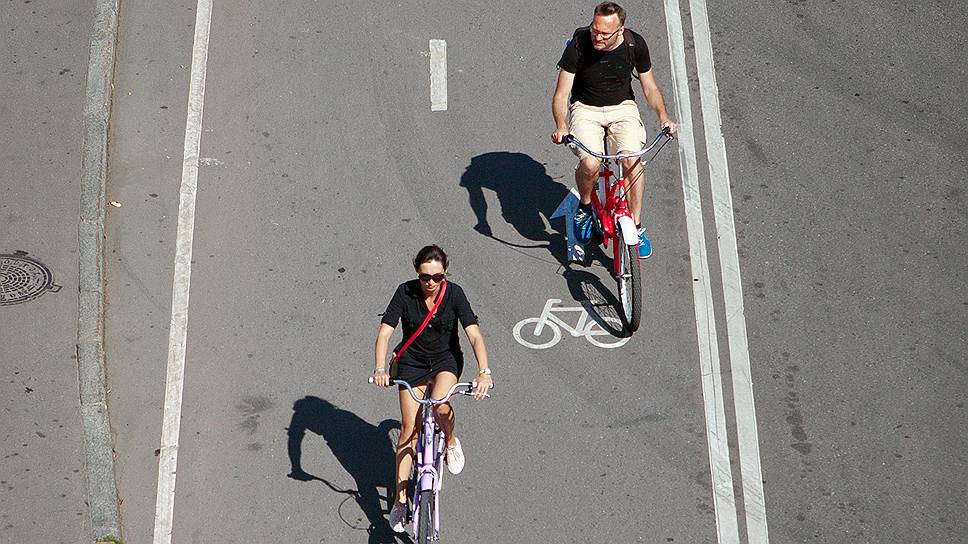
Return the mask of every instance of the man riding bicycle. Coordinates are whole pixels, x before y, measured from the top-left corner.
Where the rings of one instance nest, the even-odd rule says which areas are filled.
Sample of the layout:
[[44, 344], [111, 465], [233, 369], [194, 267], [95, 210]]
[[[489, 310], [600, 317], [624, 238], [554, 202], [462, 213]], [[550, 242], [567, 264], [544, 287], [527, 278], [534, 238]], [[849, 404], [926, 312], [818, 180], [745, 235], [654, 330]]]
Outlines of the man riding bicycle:
[[[614, 2], [604, 2], [595, 7], [592, 24], [575, 30], [573, 39], [568, 43], [558, 63], [560, 69], [552, 102], [552, 112], [556, 127], [550, 138], [555, 144], [562, 144], [564, 136], [571, 133], [593, 151], [604, 153], [603, 142], [607, 131], [610, 153], [633, 153], [641, 150], [647, 137], [632, 90], [631, 78], [636, 70], [647, 103], [658, 118], [661, 126], [668, 126], [672, 135], [676, 134], [676, 124], [668, 115], [661, 92], [655, 80], [647, 44], [642, 36], [624, 27], [626, 15], [624, 9]], [[570, 146], [580, 161], [574, 177], [580, 196], [580, 205], [574, 217], [576, 237], [581, 244], [590, 241], [593, 225], [591, 201], [601, 161], [574, 146]], [[640, 219], [644, 187], [644, 171], [638, 158], [624, 160], [631, 212], [639, 230], [639, 258], [651, 257], [652, 249]], [[566, 121], [566, 112], [570, 113], [570, 127]]]

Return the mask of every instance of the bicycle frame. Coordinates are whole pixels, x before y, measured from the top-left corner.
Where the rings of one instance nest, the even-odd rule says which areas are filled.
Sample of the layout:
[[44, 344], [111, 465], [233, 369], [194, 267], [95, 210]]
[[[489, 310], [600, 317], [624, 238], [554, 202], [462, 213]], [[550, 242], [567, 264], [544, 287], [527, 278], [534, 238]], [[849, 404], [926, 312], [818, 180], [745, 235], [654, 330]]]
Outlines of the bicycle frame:
[[[672, 139], [667, 126], [654, 138], [650, 145], [638, 152], [611, 155], [598, 153], [591, 150], [571, 134], [565, 136], [563, 143], [575, 145], [590, 155], [602, 160], [599, 172], [599, 188], [592, 193], [592, 207], [603, 235], [603, 243], [606, 249], [613, 241], [613, 274], [617, 276], [621, 274], [620, 253], [620, 238], [630, 245], [637, 244], [638, 236], [636, 231], [633, 242], [632, 231], [635, 223], [628, 205], [628, 194], [625, 182], [624, 159], [640, 158], [649, 153], [658, 145], [660, 146], [649, 160], [642, 159], [643, 168], [657, 154], [668, 140]], [[616, 173], [609, 167], [612, 162], [616, 165]]]
[[[422, 405], [421, 410], [422, 421], [421, 430], [416, 440], [417, 444], [414, 460], [416, 480], [411, 514], [413, 535], [417, 534], [420, 521], [419, 517], [421, 492], [431, 490], [434, 498], [433, 520], [434, 540], [436, 540], [440, 530], [440, 497], [439, 493], [441, 488], [445, 441], [442, 432], [435, 419], [434, 405], [447, 403], [454, 394], [472, 395], [473, 384], [469, 382], [460, 382], [455, 384], [442, 399], [419, 398], [411, 385], [403, 380], [392, 380], [392, 384], [404, 386], [414, 400]], [[428, 383], [427, 390], [431, 387]], [[459, 391], [462, 387], [466, 390]]]
[[414, 503], [412, 515], [412, 531], [416, 536], [418, 529], [421, 491], [431, 489], [435, 497], [433, 517], [435, 535], [440, 529], [439, 520], [439, 492], [441, 488], [444, 439], [436, 421], [432, 404], [422, 404], [422, 429], [417, 439], [417, 447], [414, 457], [414, 462], [416, 469], [417, 484], [414, 491]]
[[[622, 217], [633, 218], [628, 203], [622, 161], [616, 161], [618, 172], [616, 176], [604, 160], [599, 171], [600, 189], [592, 192], [592, 205], [594, 213], [598, 220], [603, 236], [603, 245], [607, 250], [612, 240], [613, 264], [613, 274], [621, 274], [619, 251], [620, 253], [619, 237], [616, 229], [620, 223]], [[604, 203], [600, 197], [600, 192], [604, 197]]]

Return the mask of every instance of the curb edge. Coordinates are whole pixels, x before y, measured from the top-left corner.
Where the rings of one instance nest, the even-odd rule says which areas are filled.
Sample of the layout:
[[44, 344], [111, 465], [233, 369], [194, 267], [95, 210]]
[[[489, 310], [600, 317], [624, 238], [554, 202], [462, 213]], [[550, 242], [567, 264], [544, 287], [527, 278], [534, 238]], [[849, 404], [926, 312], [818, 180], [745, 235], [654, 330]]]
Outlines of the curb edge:
[[105, 190], [107, 175], [108, 136], [116, 51], [120, 0], [96, 0], [90, 47], [85, 103], [82, 166], [78, 233], [79, 261], [77, 352], [80, 409], [83, 425], [87, 491], [90, 519], [93, 533], [91, 542], [113, 539], [120, 542], [121, 534], [117, 484], [115, 477], [113, 443], [107, 401], [103, 328], [104, 302], [103, 252], [104, 244]]

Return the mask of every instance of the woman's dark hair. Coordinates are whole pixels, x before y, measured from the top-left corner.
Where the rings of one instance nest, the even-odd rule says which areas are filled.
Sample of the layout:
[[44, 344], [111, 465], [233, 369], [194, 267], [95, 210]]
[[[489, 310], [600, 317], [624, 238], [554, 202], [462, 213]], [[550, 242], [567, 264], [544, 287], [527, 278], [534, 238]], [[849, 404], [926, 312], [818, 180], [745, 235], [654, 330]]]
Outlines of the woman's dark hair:
[[447, 254], [438, 245], [429, 245], [422, 248], [417, 254], [413, 261], [415, 270], [419, 270], [420, 265], [426, 263], [434, 261], [440, 262], [445, 270], [448, 268], [448, 261]]

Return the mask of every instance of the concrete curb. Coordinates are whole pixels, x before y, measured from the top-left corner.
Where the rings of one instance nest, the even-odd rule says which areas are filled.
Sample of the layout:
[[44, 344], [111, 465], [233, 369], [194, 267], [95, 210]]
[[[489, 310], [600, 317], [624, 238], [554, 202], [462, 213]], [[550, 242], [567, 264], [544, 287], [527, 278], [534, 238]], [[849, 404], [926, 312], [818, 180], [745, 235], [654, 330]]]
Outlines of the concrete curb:
[[121, 541], [120, 516], [113, 460], [114, 454], [106, 394], [103, 321], [104, 301], [103, 253], [105, 205], [105, 186], [107, 177], [108, 133], [118, 27], [119, 0], [96, 0], [93, 29], [91, 39], [86, 95], [78, 236], [79, 248], [79, 278], [77, 348], [80, 403], [84, 440], [87, 489], [93, 542]]

